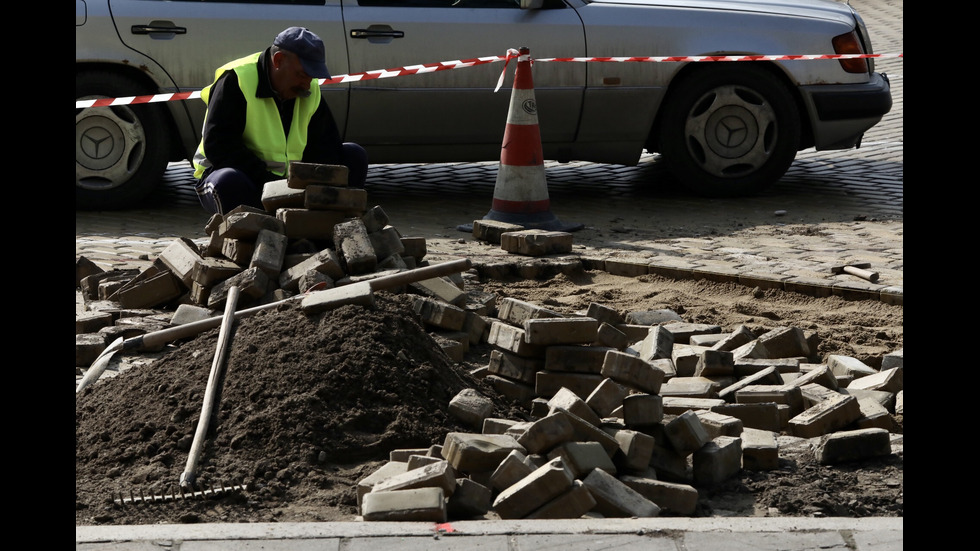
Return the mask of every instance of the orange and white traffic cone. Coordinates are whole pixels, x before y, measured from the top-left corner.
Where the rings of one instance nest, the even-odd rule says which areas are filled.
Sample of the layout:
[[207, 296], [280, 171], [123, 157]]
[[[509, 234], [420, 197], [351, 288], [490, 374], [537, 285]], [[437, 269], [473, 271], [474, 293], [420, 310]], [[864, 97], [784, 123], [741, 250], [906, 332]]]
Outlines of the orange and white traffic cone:
[[551, 212], [533, 84], [529, 48], [523, 47], [520, 49], [501, 152], [501, 158], [495, 185], [492, 207], [484, 219], [521, 225], [528, 229], [541, 229], [553, 231], [575, 231], [582, 228], [584, 224], [564, 224]]

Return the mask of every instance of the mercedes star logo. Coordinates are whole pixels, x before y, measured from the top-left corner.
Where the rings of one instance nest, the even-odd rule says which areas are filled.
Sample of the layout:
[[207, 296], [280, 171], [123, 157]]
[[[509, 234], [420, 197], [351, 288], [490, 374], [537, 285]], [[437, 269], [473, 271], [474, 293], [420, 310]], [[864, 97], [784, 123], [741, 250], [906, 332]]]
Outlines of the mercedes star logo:
[[112, 136], [105, 128], [95, 127], [85, 131], [81, 138], [81, 147], [87, 156], [93, 159], [101, 159], [106, 157], [113, 151]]

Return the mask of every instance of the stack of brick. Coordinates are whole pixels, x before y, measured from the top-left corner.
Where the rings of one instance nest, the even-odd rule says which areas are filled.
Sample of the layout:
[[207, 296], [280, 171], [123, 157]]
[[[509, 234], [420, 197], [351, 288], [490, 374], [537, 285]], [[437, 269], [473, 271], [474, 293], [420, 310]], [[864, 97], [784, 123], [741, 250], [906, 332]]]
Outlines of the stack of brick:
[[[169, 327], [175, 322], [174, 305], [198, 307], [197, 319], [219, 315], [232, 285], [240, 287], [239, 306], [248, 307], [281, 300], [310, 290], [334, 287], [421, 265], [426, 254], [425, 238], [402, 237], [379, 205], [368, 209], [366, 190], [347, 187], [347, 167], [291, 162], [287, 179], [266, 183], [262, 197], [264, 210], [241, 206], [223, 215], [214, 215], [205, 227], [209, 240], [200, 246], [187, 238], [177, 238], [144, 270], [105, 271], [83, 257], [76, 260], [76, 286], [81, 289], [86, 312], [76, 318], [76, 366], [88, 366], [112, 340]], [[420, 281], [419, 287], [436, 285]]]
[[475, 220], [473, 224], [473, 237], [478, 240], [500, 245], [501, 249], [511, 253], [529, 256], [557, 255], [572, 252], [573, 236], [570, 232], [527, 228], [521, 225], [493, 220]]
[[[462, 361], [470, 346], [487, 343], [490, 336], [490, 329], [498, 314], [497, 294], [483, 292], [465, 285], [464, 276], [458, 275], [428, 280], [414, 285], [416, 291], [421, 297], [415, 300], [414, 309], [420, 320], [432, 336], [453, 361]], [[475, 373], [482, 376], [486, 373]]]
[[442, 445], [416, 450], [395, 450], [388, 463], [359, 483], [358, 496], [364, 520], [444, 520], [478, 517], [492, 511], [501, 518], [576, 518], [583, 515], [622, 516], [692, 515], [696, 508], [699, 488], [713, 487], [743, 470], [771, 470], [779, 467], [779, 441], [806, 440], [819, 463], [828, 464], [891, 454], [892, 415], [902, 411], [902, 350], [884, 356], [878, 370], [850, 356], [830, 355], [821, 363], [810, 363], [815, 338], [794, 327], [775, 328], [758, 336], [742, 325], [725, 334], [717, 326], [685, 323], [672, 311], [631, 312], [627, 316], [596, 303], [583, 315], [565, 316], [547, 308], [511, 298], [500, 299], [488, 333], [493, 350], [484, 379], [500, 393], [529, 408], [531, 422], [489, 418], [489, 400], [468, 389], [450, 403], [450, 412], [479, 431], [449, 434]]
[[548, 256], [547, 262], [518, 262], [514, 263], [506, 261], [484, 263], [478, 266], [480, 276], [495, 279], [505, 279], [513, 277], [528, 279], [539, 279], [549, 277], [558, 273], [571, 273], [582, 270], [584, 264], [583, 259], [573, 252], [573, 235], [568, 232], [526, 228], [522, 225], [492, 220], [474, 220], [472, 228], [472, 235], [475, 240], [486, 243], [499, 245], [502, 250], [517, 255], [535, 257]]

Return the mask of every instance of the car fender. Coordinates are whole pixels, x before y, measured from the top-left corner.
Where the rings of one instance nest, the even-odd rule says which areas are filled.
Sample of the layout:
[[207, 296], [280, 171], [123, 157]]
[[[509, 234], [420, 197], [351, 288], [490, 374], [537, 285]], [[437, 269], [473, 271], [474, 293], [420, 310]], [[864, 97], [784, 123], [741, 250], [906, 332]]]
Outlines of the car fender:
[[[81, 1], [86, 13], [81, 25], [76, 24], [76, 56], [75, 73], [88, 70], [109, 70], [128, 77], [145, 85], [148, 94], [169, 93], [177, 91], [176, 85], [172, 78], [156, 61], [140, 52], [123, 45], [110, 13], [106, 2]], [[163, 102], [176, 135], [173, 156], [178, 159], [186, 155], [192, 155], [198, 141], [186, 101]]]

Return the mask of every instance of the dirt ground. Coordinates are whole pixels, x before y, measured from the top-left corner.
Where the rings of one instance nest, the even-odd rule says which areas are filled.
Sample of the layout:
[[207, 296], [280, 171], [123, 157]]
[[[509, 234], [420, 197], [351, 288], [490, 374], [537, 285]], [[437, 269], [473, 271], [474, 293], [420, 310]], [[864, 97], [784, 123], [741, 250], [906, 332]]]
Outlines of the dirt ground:
[[[446, 356], [411, 311], [411, 295], [378, 292], [376, 307], [347, 306], [310, 317], [293, 305], [265, 311], [236, 322], [217, 412], [198, 464], [200, 483], [217, 487], [243, 485], [214, 497], [117, 505], [115, 497], [174, 495], [188, 460], [217, 343], [218, 330], [213, 330], [158, 353], [137, 355], [132, 369], [102, 380], [76, 395], [76, 525], [177, 523], [347, 521], [356, 519], [356, 482], [383, 464], [392, 449], [428, 447], [442, 442], [449, 431], [475, 431], [448, 415], [448, 402], [460, 389], [472, 387], [495, 399], [494, 416], [526, 420], [529, 413], [499, 397], [469, 372], [488, 363], [488, 346], [471, 347], [464, 362], [457, 364]], [[670, 308], [688, 322], [714, 324], [728, 332], [743, 324], [757, 334], [776, 327], [797, 326], [819, 343], [812, 359], [818, 363], [829, 354], [850, 355], [879, 368], [882, 355], [903, 348], [903, 308], [874, 301], [848, 301], [733, 285], [647, 276], [625, 278], [601, 272], [585, 271], [541, 280], [466, 282], [467, 290], [530, 301], [567, 314], [584, 312], [593, 301], [626, 312]], [[772, 471], [743, 471], [717, 487], [701, 489], [697, 516], [903, 516], [903, 418], [894, 415], [892, 455], [841, 465], [818, 465], [813, 457], [811, 440], [780, 436], [780, 467]]]

